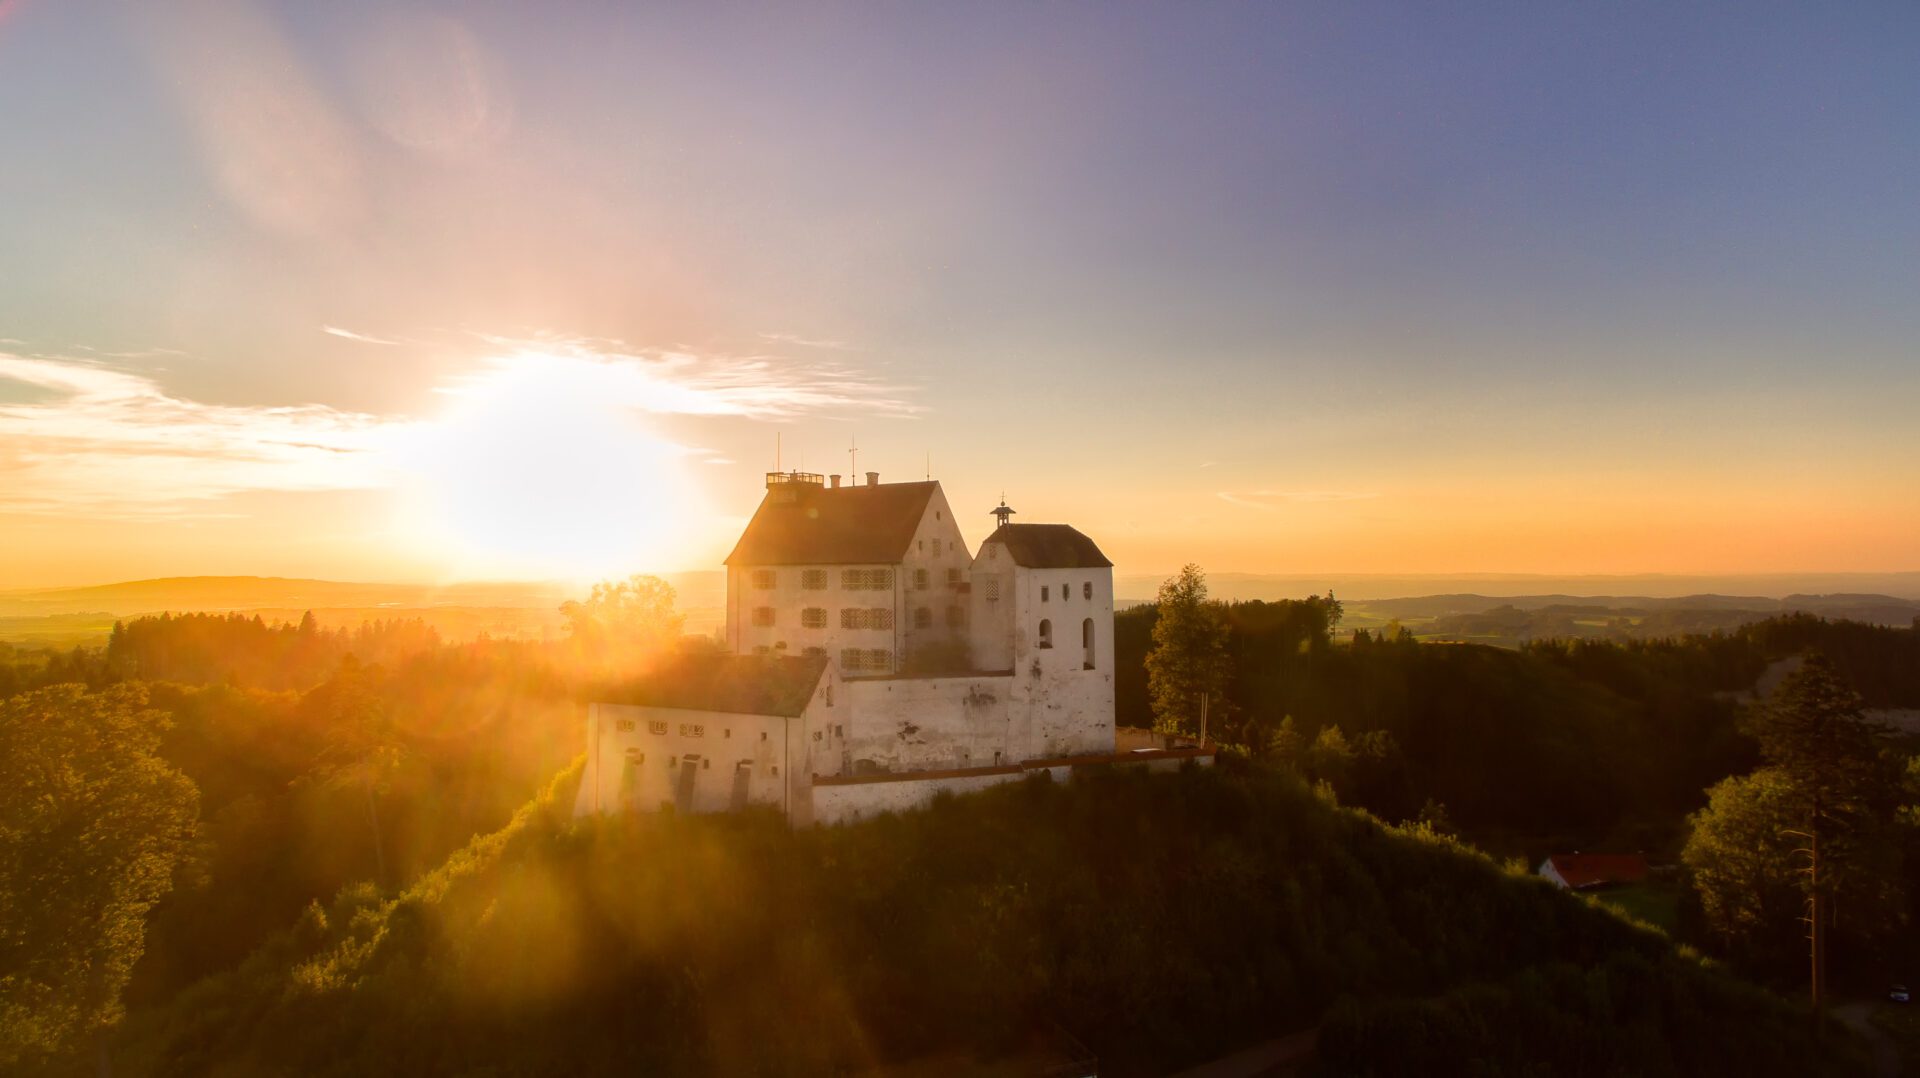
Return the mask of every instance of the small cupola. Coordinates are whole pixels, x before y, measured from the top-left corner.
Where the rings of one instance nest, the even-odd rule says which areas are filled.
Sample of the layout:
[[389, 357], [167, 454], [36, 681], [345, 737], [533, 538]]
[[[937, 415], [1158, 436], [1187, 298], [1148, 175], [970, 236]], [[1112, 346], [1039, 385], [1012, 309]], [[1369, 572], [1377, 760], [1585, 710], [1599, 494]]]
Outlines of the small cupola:
[[1000, 504], [991, 512], [997, 519], [997, 527], [1003, 527], [1007, 525], [1011, 516], [1016, 512], [1007, 505], [1003, 496]]

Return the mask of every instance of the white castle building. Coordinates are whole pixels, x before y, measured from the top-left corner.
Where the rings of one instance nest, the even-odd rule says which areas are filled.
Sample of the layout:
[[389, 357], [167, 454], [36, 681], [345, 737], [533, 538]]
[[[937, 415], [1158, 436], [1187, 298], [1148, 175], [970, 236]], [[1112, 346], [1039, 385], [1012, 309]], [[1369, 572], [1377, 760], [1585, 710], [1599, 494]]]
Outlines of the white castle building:
[[859, 486], [808, 472], [768, 473], [765, 497], [727, 561], [726, 655], [688, 656], [588, 705], [588, 759], [577, 811], [727, 811], [757, 804], [776, 805], [797, 824], [830, 823], [925, 802], [940, 790], [972, 790], [1043, 769], [1058, 773], [1080, 764], [1115, 761], [1112, 565], [1090, 538], [1065, 524], [1011, 524], [1005, 504], [993, 511], [999, 524], [971, 554], [938, 481], [882, 484], [872, 471]]

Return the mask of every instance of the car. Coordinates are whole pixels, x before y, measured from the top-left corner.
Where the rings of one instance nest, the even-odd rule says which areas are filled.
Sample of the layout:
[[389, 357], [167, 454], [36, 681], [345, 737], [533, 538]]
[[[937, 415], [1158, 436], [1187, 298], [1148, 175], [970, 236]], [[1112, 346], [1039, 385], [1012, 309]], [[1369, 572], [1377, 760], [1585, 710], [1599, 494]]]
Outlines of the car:
[[1904, 1004], [1910, 1003], [1910, 993], [1908, 987], [1903, 984], [1896, 984], [1891, 986], [1888, 998], [1892, 1002]]

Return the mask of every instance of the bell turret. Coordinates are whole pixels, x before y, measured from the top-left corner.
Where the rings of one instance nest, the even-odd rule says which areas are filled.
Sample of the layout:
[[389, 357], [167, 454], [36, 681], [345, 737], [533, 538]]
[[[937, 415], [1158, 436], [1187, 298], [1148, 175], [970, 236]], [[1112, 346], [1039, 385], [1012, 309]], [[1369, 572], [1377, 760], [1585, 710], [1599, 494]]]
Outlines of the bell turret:
[[1010, 517], [1016, 512], [1007, 505], [1003, 496], [998, 507], [991, 511], [996, 518], [998, 522], [996, 527], [1003, 527], [1008, 524]]

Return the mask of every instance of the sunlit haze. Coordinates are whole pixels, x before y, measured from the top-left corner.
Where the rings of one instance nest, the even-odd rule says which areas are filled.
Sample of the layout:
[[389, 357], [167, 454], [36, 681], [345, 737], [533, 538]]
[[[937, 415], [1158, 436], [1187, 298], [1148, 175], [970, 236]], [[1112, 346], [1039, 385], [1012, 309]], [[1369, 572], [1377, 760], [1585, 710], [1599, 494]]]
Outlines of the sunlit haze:
[[1193, 562], [1222, 573], [1880, 573], [1920, 568], [1920, 361], [1918, 8], [1900, 3], [1762, 10], [1719, 5], [1481, 6], [627, 5], [114, 4], [25, 0], [0, 9], [0, 587], [71, 585], [170, 575], [243, 573], [376, 580], [567, 579], [717, 566], [776, 467], [941, 481], [971, 543], [1003, 494], [1024, 521], [1073, 521], [1130, 574]]

